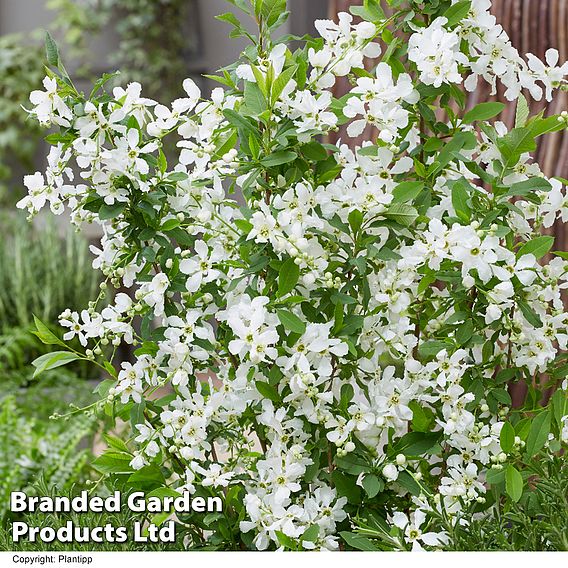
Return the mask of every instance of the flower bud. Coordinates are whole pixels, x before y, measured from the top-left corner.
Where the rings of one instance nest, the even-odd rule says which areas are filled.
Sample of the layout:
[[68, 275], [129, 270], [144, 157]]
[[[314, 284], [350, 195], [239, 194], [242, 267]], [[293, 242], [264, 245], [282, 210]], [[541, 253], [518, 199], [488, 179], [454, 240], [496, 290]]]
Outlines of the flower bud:
[[382, 472], [383, 476], [389, 481], [396, 481], [396, 478], [397, 480], [399, 474], [398, 470], [395, 465], [391, 464], [388, 464], [383, 467]]
[[344, 448], [346, 452], [347, 453], [351, 452], [355, 450], [355, 445], [352, 441], [348, 441], [345, 445]]

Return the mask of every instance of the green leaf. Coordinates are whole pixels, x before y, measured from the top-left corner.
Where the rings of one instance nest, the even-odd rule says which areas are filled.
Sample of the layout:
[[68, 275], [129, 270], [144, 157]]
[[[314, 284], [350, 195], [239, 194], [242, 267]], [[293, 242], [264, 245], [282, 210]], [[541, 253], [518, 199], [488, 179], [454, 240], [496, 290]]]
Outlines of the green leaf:
[[[263, 100], [267, 100], [267, 93], [268, 95], [267, 86], [267, 82], [269, 78], [269, 74], [265, 75], [259, 68], [254, 65], [251, 65], [251, 69], [253, 73], [254, 77], [256, 81], [256, 85], [253, 83], [251, 83], [259, 89], [262, 95]], [[246, 102], [246, 92], [245, 94], [245, 104]], [[245, 89], [246, 91], [246, 84]]]
[[89, 96], [89, 99], [93, 99], [97, 92], [103, 87], [111, 80], [116, 77], [120, 75], [120, 71], [115, 71], [111, 73], [103, 73], [101, 77], [94, 83], [93, 88]]
[[[459, 156], [459, 152], [463, 149], [471, 149], [475, 148], [477, 144], [477, 140], [475, 136], [472, 132], [459, 132], [442, 148], [435, 161], [429, 168], [428, 173], [429, 175], [434, 174], [442, 170], [453, 160]], [[415, 161], [415, 165], [419, 163]]]
[[420, 486], [414, 478], [406, 471], [401, 471], [397, 480], [397, 482], [413, 495], [419, 497], [422, 491]]
[[346, 456], [342, 457], [334, 456], [334, 462], [338, 468], [343, 470], [353, 475], [357, 476], [362, 473], [369, 473], [371, 470], [371, 466], [365, 461], [360, 457], [353, 453], [351, 453]]
[[559, 119], [559, 115], [553, 115], [546, 118], [542, 118], [538, 117], [533, 119], [528, 122], [527, 127], [530, 127], [532, 133], [534, 137], [537, 137], [547, 133], [566, 129], [565, 121]]
[[537, 260], [550, 251], [554, 243], [554, 236], [542, 235], [531, 240], [523, 244], [516, 253], [517, 259], [528, 254], [533, 254]]
[[540, 451], [544, 446], [548, 438], [548, 435], [550, 431], [551, 417], [549, 410], [540, 413], [532, 420], [528, 436], [526, 442], [526, 452], [529, 457], [531, 457]]
[[346, 412], [350, 403], [353, 398], [354, 394], [354, 390], [351, 384], [345, 383], [347, 384], [342, 385], [340, 393], [340, 408], [345, 412]]
[[167, 176], [166, 180], [169, 181], [176, 182], [180, 181], [184, 181], [188, 179], [188, 174], [184, 172], [172, 172]]
[[493, 469], [489, 469], [486, 475], [486, 481], [491, 485], [499, 485], [504, 481], [505, 477], [505, 470], [501, 469], [495, 469], [491, 468]]
[[244, 100], [246, 108], [253, 116], [258, 116], [267, 109], [267, 102], [257, 83], [246, 81], [244, 91]]
[[307, 528], [304, 532], [300, 538], [300, 540], [305, 541], [312, 542], [316, 542], [319, 536], [319, 531], [320, 527], [316, 524], [313, 524]]
[[255, 160], [259, 159], [261, 150], [260, 144], [258, 140], [253, 134], [249, 134], [248, 141], [248, 143], [252, 156]]
[[275, 24], [278, 20], [280, 15], [286, 11], [286, 0], [261, 0], [261, 13], [262, 17], [269, 27]]
[[277, 315], [280, 321], [284, 327], [288, 330], [301, 335], [305, 332], [306, 324], [299, 318], [294, 314], [286, 310], [281, 309], [277, 311]]
[[452, 204], [458, 217], [465, 222], [469, 222], [471, 215], [471, 210], [468, 205], [469, 194], [465, 183], [459, 180], [453, 184], [452, 191]]
[[301, 152], [306, 158], [315, 162], [319, 162], [324, 161], [328, 159], [329, 155], [326, 149], [323, 145], [316, 141], [313, 141], [307, 144], [306, 144], [301, 147]]
[[112, 219], [116, 217], [122, 213], [125, 209], [127, 204], [124, 202], [116, 202], [111, 205], [103, 204], [99, 210], [98, 215], [101, 220], [105, 220]]
[[380, 0], [364, 0], [364, 6], [350, 6], [349, 9], [350, 13], [363, 19], [367, 21], [376, 22], [381, 21], [385, 19], [385, 15], [380, 5]]
[[561, 419], [568, 414], [568, 395], [565, 390], [559, 389], [554, 394], [551, 399], [551, 405], [553, 410], [553, 414], [556, 421], [560, 428], [563, 424]]
[[58, 67], [60, 62], [60, 58], [59, 51], [57, 44], [51, 35], [47, 30], [46, 32], [45, 39], [45, 43], [46, 57], [49, 65], [54, 67]]
[[412, 427], [413, 431], [418, 432], [429, 432], [434, 420], [433, 414], [431, 410], [427, 408], [423, 408], [419, 403], [415, 401], [411, 401], [409, 404], [410, 410], [411, 408], [413, 414], [412, 421]]
[[234, 126], [239, 129], [249, 133], [255, 136], [259, 136], [258, 131], [256, 127], [248, 120], [243, 116], [236, 112], [230, 109], [225, 109], [223, 113], [226, 119]]
[[241, 28], [241, 23], [238, 19], [234, 14], [230, 12], [227, 12], [222, 14], [215, 16], [215, 19], [217, 19], [221, 21], [224, 21], [231, 24], [236, 28]]
[[133, 457], [131, 454], [124, 452], [113, 451], [107, 451], [93, 461], [92, 465], [94, 468], [102, 473], [117, 474], [130, 474], [133, 472], [132, 468], [129, 464]]
[[129, 453], [129, 449], [126, 444], [122, 439], [103, 433], [103, 438], [106, 444], [110, 447], [121, 452]]
[[418, 212], [414, 207], [401, 203], [395, 203], [390, 205], [389, 209], [384, 213], [385, 217], [394, 221], [404, 226], [411, 226], [418, 217]]
[[55, 335], [40, 319], [33, 315], [36, 330], [32, 332], [35, 335], [46, 345], [60, 345], [65, 346], [64, 342]]
[[297, 66], [294, 65], [283, 71], [276, 79], [272, 85], [270, 96], [272, 106], [277, 102], [280, 95], [284, 89], [291, 79], [293, 79], [297, 69]]
[[299, 279], [300, 271], [298, 266], [295, 262], [293, 258], [291, 258], [284, 262], [280, 269], [278, 277], [278, 296], [283, 296], [292, 291], [296, 285]]
[[275, 533], [278, 539], [279, 544], [283, 547], [288, 548], [292, 550], [296, 550], [297, 548], [297, 543], [291, 538], [285, 534], [281, 531], [276, 530]]
[[167, 159], [162, 149], [160, 148], [158, 153], [158, 157], [157, 164], [160, 172], [163, 174], [166, 172], [167, 168]]
[[266, 382], [258, 380], [255, 384], [257, 391], [264, 397], [275, 402], [280, 402], [281, 398], [279, 394], [277, 389], [273, 386]]
[[361, 492], [359, 486], [356, 485], [356, 477], [344, 474], [338, 470], [334, 470], [332, 474], [332, 479], [339, 495], [347, 497], [350, 504], [355, 505], [361, 502]]
[[506, 453], [510, 453], [514, 446], [515, 438], [515, 431], [513, 427], [509, 422], [505, 422], [501, 430], [500, 437], [500, 445], [502, 450]]
[[511, 398], [509, 393], [506, 389], [500, 388], [494, 388], [489, 392], [489, 396], [493, 398], [498, 402], [502, 404], [507, 406], [511, 405]]
[[170, 231], [180, 226], [180, 222], [179, 220], [174, 218], [175, 219], [170, 219], [164, 222], [162, 226], [161, 227], [161, 231], [166, 232]]
[[529, 106], [527, 100], [524, 95], [520, 94], [517, 103], [515, 121], [515, 127], [522, 127], [526, 125], [529, 114]]
[[393, 190], [393, 198], [392, 203], [403, 203], [411, 201], [415, 199], [422, 191], [424, 187], [424, 183], [417, 181], [409, 181], [407, 182], [403, 182], [396, 186]]
[[506, 196], [523, 196], [536, 191], [549, 191], [552, 187], [549, 181], [542, 177], [535, 177], [513, 184], [505, 195]]
[[522, 313], [525, 318], [533, 327], [537, 328], [541, 328], [543, 324], [539, 316], [531, 306], [525, 301], [517, 298], [517, 304], [521, 310]]
[[505, 107], [505, 104], [498, 102], [485, 102], [477, 105], [464, 115], [463, 122], [467, 124], [471, 124], [475, 121], [485, 121], [490, 119], [502, 112]]
[[348, 217], [348, 221], [351, 228], [354, 234], [358, 233], [359, 230], [363, 222], [363, 214], [359, 210], [355, 209], [349, 213]]
[[450, 28], [458, 24], [467, 17], [471, 8], [471, 0], [464, 0], [457, 3], [449, 7], [444, 14], [444, 16], [449, 21], [444, 25]]
[[347, 545], [357, 550], [364, 551], [379, 551], [380, 549], [375, 546], [372, 541], [367, 538], [363, 536], [358, 534], [345, 531], [340, 532], [340, 534], [345, 541]]
[[506, 166], [510, 167], [516, 164], [523, 153], [535, 151], [536, 147], [535, 136], [532, 129], [527, 127], [513, 128], [508, 134], [497, 140], [497, 145], [506, 162]]
[[76, 360], [83, 359], [83, 357], [68, 351], [56, 351], [40, 356], [31, 363], [36, 369], [33, 375], [35, 377], [46, 371], [62, 366], [66, 365], [71, 362]]
[[373, 19], [373, 21], [379, 21], [385, 19], [385, 14], [381, 6], [381, 0], [364, 0], [363, 6], [369, 13]]
[[146, 405], [145, 400], [143, 399], [138, 403], [134, 403], [130, 409], [130, 423], [133, 428], [138, 424], [144, 423], [145, 419], [144, 412]]
[[384, 484], [383, 480], [378, 478], [375, 474], [370, 474], [365, 476], [364, 477], [362, 483], [363, 487], [369, 498], [373, 498], [380, 492], [384, 489]]
[[461, 346], [467, 344], [472, 337], [474, 332], [474, 322], [470, 319], [468, 319], [456, 329], [455, 336], [456, 342]]
[[419, 345], [418, 351], [421, 356], [426, 358], [435, 356], [437, 353], [443, 349], [446, 349], [450, 346], [448, 342], [441, 340], [427, 340]]
[[509, 464], [506, 469], [505, 477], [506, 491], [511, 498], [514, 502], [518, 502], [522, 496], [523, 490], [523, 479], [520, 473], [513, 465]]
[[261, 159], [261, 164], [268, 167], [272, 167], [288, 163], [294, 161], [297, 157], [296, 152], [286, 150], [282, 151], [279, 151], [271, 154], [262, 160]]
[[408, 432], [389, 449], [389, 454], [395, 455], [401, 453], [407, 456], [417, 456], [429, 453], [432, 450], [436, 447], [440, 438], [439, 433]]
[[153, 490], [145, 495], [148, 497], [157, 497], [161, 499], [168, 497], [172, 497], [177, 498], [181, 495], [179, 492], [169, 487], [160, 487]]

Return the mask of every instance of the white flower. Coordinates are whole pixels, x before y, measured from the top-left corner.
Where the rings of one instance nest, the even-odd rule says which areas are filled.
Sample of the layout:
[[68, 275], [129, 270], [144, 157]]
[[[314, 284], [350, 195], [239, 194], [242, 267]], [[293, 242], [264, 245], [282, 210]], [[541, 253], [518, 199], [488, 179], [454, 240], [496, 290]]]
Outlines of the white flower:
[[527, 53], [528, 64], [530, 69], [535, 73], [539, 80], [543, 82], [545, 86], [545, 94], [546, 100], [551, 101], [553, 90], [558, 88], [564, 81], [564, 77], [568, 74], [568, 61], [560, 66], [557, 66], [559, 59], [559, 51], [551, 48], [546, 51], [545, 55], [546, 65], [532, 54]]
[[44, 91], [35, 90], [30, 95], [30, 100], [34, 107], [31, 112], [43, 126], [49, 126], [53, 123], [64, 127], [68, 127], [73, 117], [72, 113], [58, 93], [58, 86], [56, 78], [45, 77], [43, 81]]
[[205, 487], [226, 487], [229, 485], [230, 481], [235, 474], [234, 472], [223, 472], [223, 467], [219, 464], [211, 464], [207, 470], [198, 465], [194, 469], [205, 477], [201, 481], [201, 485]]
[[394, 525], [403, 531], [404, 537], [407, 543], [412, 544], [412, 551], [422, 550], [422, 545], [426, 545], [436, 547], [446, 544], [449, 540], [448, 536], [442, 532], [423, 532], [421, 529], [426, 519], [426, 515], [424, 511], [418, 509], [410, 514], [410, 519], [406, 514], [397, 511], [392, 516], [392, 521]]
[[417, 66], [420, 73], [420, 80], [426, 84], [438, 87], [445, 83], [462, 83], [462, 78], [457, 66], [468, 62], [467, 58], [459, 51], [460, 38], [456, 33], [446, 31], [443, 26], [447, 23], [447, 19], [438, 17], [426, 28], [418, 31], [410, 36], [408, 56]]
[[399, 472], [397, 468], [394, 464], [387, 464], [381, 469], [383, 476], [388, 480], [386, 481], [392, 482], [397, 480], [399, 475]]
[[189, 258], [183, 259], [180, 263], [179, 268], [182, 273], [189, 276], [186, 282], [186, 287], [189, 292], [196, 292], [204, 284], [217, 280], [220, 274], [220, 272], [212, 267], [216, 260], [220, 259], [220, 255], [216, 251], [210, 252], [207, 244], [200, 240], [195, 242], [194, 248], [196, 254], [196, 258]]

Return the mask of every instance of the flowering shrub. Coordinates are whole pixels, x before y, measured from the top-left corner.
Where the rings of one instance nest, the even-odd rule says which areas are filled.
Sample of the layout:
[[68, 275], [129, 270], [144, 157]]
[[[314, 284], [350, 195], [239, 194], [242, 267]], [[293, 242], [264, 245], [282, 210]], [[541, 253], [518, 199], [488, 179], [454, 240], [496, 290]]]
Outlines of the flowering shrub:
[[[43, 125], [58, 125], [45, 172], [26, 177], [29, 195], [19, 203], [33, 215], [47, 204], [59, 215], [67, 204], [74, 223], [98, 223], [104, 234], [94, 264], [113, 286], [132, 289], [132, 297], [119, 292], [107, 308], [62, 313], [63, 341], [38, 324], [37, 334], [46, 342], [61, 345], [77, 336], [87, 351], [61, 350], [35, 362], [39, 372], [81, 357], [94, 361], [113, 377], [100, 385], [100, 410], [133, 422], [135, 452], [119, 440], [94, 464], [113, 482], [165, 492], [185, 489], [200, 495], [225, 493], [225, 513], [181, 519], [191, 528], [187, 546], [265, 549], [371, 548], [364, 531], [385, 536], [380, 548], [450, 547], [452, 528], [484, 513], [505, 494], [514, 503], [530, 492], [525, 464], [540, 451], [552, 456], [568, 443], [567, 366], [568, 319], [560, 295], [568, 283], [566, 253], [550, 253], [555, 238], [540, 233], [568, 214], [564, 180], [545, 178], [530, 157], [536, 138], [567, 127], [568, 115], [530, 117], [523, 91], [537, 100], [565, 87], [566, 64], [557, 68], [558, 52], [549, 49], [545, 61], [519, 55], [489, 12], [490, 0], [415, 2], [390, 1], [392, 14], [387, 18], [376, 0], [351, 10], [362, 22], [343, 12], [336, 21], [316, 21], [319, 38], [303, 38], [295, 51], [271, 35], [286, 18], [285, 0], [233, 1], [258, 21], [259, 34], [240, 60], [217, 78], [222, 85], [206, 100], [191, 79], [184, 82], [185, 97], [166, 107], [142, 96], [139, 83], [105, 93], [103, 78], [88, 97], [76, 91], [49, 36], [46, 47], [53, 70], [44, 81], [45, 91], [34, 91], [30, 113]], [[472, 91], [479, 80], [503, 84], [516, 110], [516, 126], [510, 131], [494, 118], [505, 108], [502, 103], [484, 102], [465, 112], [463, 87]], [[325, 135], [344, 123], [353, 138], [371, 124], [376, 134], [359, 148], [324, 143]], [[116, 369], [101, 357], [103, 345], [136, 344], [136, 362]], [[523, 407], [513, 410], [507, 384], [526, 383], [529, 392]], [[342, 75], [352, 80], [350, 93], [337, 100], [330, 90]], [[179, 152], [169, 164], [162, 148], [166, 137], [177, 137]], [[224, 14], [236, 34], [249, 35], [234, 15]], [[544, 390], [557, 388], [548, 406], [540, 406]], [[156, 391], [167, 384], [173, 393], [157, 399]], [[379, 37], [389, 46], [381, 53]]]

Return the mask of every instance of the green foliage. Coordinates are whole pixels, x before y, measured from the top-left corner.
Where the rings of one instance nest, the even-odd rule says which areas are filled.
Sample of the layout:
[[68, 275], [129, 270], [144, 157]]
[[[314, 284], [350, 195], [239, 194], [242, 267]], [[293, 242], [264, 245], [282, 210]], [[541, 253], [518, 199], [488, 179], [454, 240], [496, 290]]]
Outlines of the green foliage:
[[531, 478], [531, 488], [525, 491], [520, 500], [502, 497], [488, 510], [489, 516], [471, 521], [467, 526], [461, 527], [457, 526], [452, 536], [451, 550], [496, 550], [519, 551], [568, 551], [568, 463], [564, 457], [541, 453], [530, 462], [529, 471]]
[[32, 169], [34, 155], [40, 140], [40, 130], [35, 122], [27, 119], [26, 114], [22, 112], [22, 106], [29, 107], [29, 95], [32, 90], [39, 88], [44, 75], [42, 47], [30, 39], [26, 40], [20, 35], [7, 35], [0, 38], [0, 203], [13, 203], [22, 196], [21, 174]]
[[86, 308], [88, 301], [96, 298], [98, 292], [99, 278], [91, 269], [92, 259], [85, 239], [70, 230], [63, 236], [53, 222], [42, 228], [31, 225], [19, 217], [9, 217], [3, 223], [3, 237], [0, 243], [0, 327], [4, 329], [29, 327], [33, 322], [34, 314], [45, 322], [54, 324], [62, 311], [69, 307], [80, 310]]
[[[0, 520], [5, 520], [9, 514], [9, 496], [11, 491], [22, 490], [32, 494], [32, 486], [42, 477], [50, 487], [66, 490], [88, 478], [90, 450], [80, 448], [80, 444], [85, 440], [92, 440], [96, 419], [85, 414], [75, 415], [71, 418], [54, 420], [26, 417], [15, 396], [8, 396], [0, 400]], [[59, 406], [61, 401], [56, 401], [55, 405]], [[49, 408], [49, 402], [44, 401]]]
[[[76, 527], [92, 528], [98, 526], [104, 526], [108, 524], [114, 527], [127, 527], [131, 533], [134, 522], [144, 523], [150, 515], [134, 513], [125, 506], [117, 513], [102, 512], [98, 513], [39, 513], [35, 512], [22, 514], [17, 519], [35, 527], [51, 527], [56, 530], [70, 522]], [[128, 541], [124, 543], [100, 542], [79, 542], [63, 543], [56, 540], [49, 544], [49, 551], [68, 551], [81, 552], [104, 551], [149, 551], [172, 550], [185, 550], [183, 539], [183, 532], [178, 528], [176, 535], [177, 543], [143, 543]], [[46, 544], [41, 542], [29, 542], [25, 540], [16, 543], [12, 541], [9, 530], [0, 530], [0, 551], [46, 551]], [[59, 496], [73, 497], [77, 491], [56, 489], [44, 478], [34, 484], [31, 488], [35, 494], [52, 497]]]
[[[6, 217], [4, 237], [0, 244], [0, 368], [5, 377], [15, 375], [27, 377], [34, 371], [25, 367], [35, 358], [49, 351], [40, 338], [34, 337], [31, 331], [35, 315], [50, 326], [56, 326], [59, 315], [69, 306], [77, 310], [86, 309], [89, 301], [97, 297], [100, 277], [91, 270], [91, 257], [86, 240], [68, 229], [64, 239], [53, 222], [42, 228], [30, 225], [18, 217]], [[80, 377], [97, 377], [97, 371], [91, 365], [76, 363], [73, 368]], [[50, 333], [48, 328], [44, 333]]]
[[22, 370], [25, 366], [38, 351], [39, 346], [37, 341], [31, 333], [25, 328], [16, 327], [7, 330], [0, 335], [0, 367], [7, 371]]

